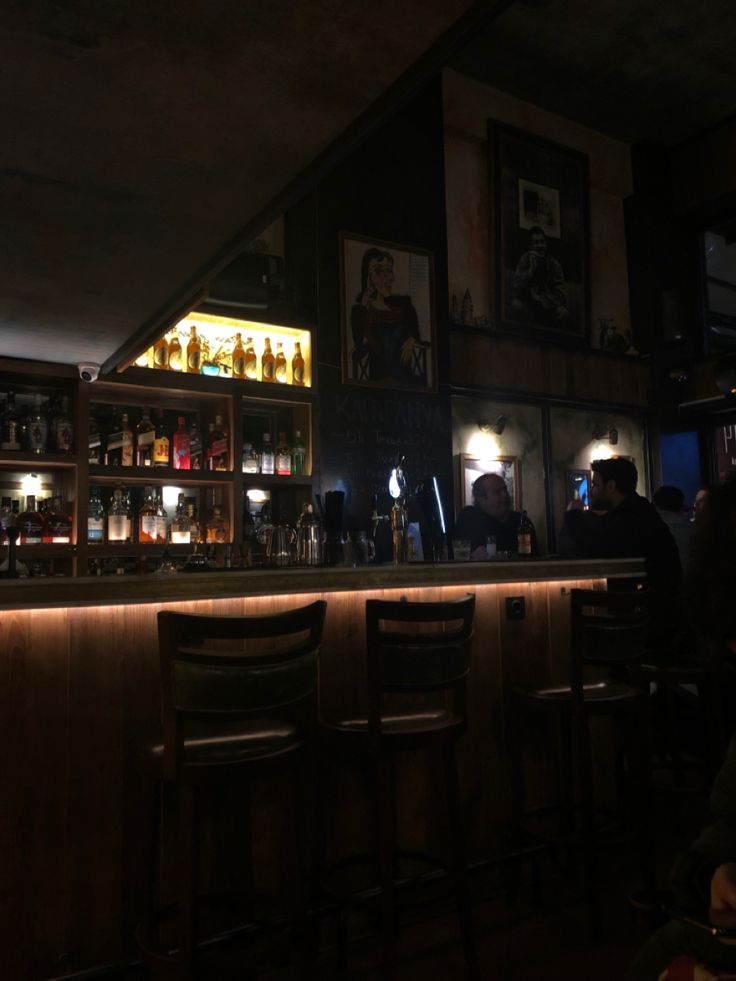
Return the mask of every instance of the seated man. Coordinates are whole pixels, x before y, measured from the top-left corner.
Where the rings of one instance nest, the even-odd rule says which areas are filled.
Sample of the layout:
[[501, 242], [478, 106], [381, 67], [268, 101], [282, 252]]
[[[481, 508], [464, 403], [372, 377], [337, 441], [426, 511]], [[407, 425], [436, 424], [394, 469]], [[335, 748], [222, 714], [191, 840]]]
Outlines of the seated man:
[[669, 529], [674, 538], [678, 548], [683, 569], [687, 569], [690, 557], [692, 530], [692, 525], [684, 511], [684, 494], [680, 489], [673, 486], [662, 486], [654, 494], [652, 500], [660, 516]]
[[[471, 559], [486, 559], [486, 540], [488, 536], [495, 536], [498, 552], [518, 552], [518, 536], [521, 514], [511, 509], [511, 499], [505, 482], [499, 474], [487, 473], [477, 478], [472, 486], [473, 505], [464, 507], [460, 512], [456, 523], [454, 536], [458, 539], [469, 539], [471, 544]], [[532, 525], [531, 533], [532, 545], [532, 555], [539, 555], [536, 533]]]
[[650, 643], [655, 653], [667, 654], [666, 649], [673, 641], [677, 632], [677, 618], [681, 596], [682, 572], [679, 554], [675, 540], [652, 504], [636, 493], [638, 475], [633, 462], [622, 458], [593, 461], [590, 500], [591, 511], [585, 512], [581, 501], [570, 502], [559, 538], [559, 552], [562, 557], [610, 558], [644, 557], [647, 577], [646, 585], [650, 596]]

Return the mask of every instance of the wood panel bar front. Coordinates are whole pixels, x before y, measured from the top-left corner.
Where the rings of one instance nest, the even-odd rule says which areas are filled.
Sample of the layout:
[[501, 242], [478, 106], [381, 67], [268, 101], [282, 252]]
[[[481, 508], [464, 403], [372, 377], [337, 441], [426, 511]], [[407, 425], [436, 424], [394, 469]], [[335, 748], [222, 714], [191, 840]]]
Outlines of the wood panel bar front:
[[[472, 860], [498, 851], [498, 832], [509, 812], [509, 777], [504, 715], [510, 686], [519, 682], [542, 683], [564, 677], [568, 646], [569, 589], [576, 587], [604, 587], [606, 578], [643, 576], [640, 559], [605, 562], [480, 563], [353, 570], [320, 570], [129, 579], [17, 581], [0, 584], [0, 621], [3, 806], [0, 813], [0, 859], [5, 876], [0, 901], [6, 979], [44, 978], [117, 960], [133, 953], [133, 929], [149, 905], [154, 875], [152, 848], [155, 831], [156, 789], [141, 765], [147, 747], [159, 740], [159, 680], [156, 617], [161, 608], [230, 615], [260, 614], [324, 599], [328, 605], [320, 667], [320, 705], [327, 716], [364, 709], [364, 606], [367, 598], [451, 599], [473, 591], [478, 600], [469, 696], [470, 727], [460, 746], [461, 780], [469, 819], [468, 850]], [[423, 844], [427, 795], [435, 794], [432, 777], [419, 758], [408, 760], [399, 782], [402, 833], [413, 843]], [[369, 816], [349, 776], [330, 819], [338, 845], [365, 851], [372, 841], [356, 841], [349, 814], [367, 831]], [[535, 804], [544, 801], [554, 789], [555, 775], [547, 763], [549, 732], [534, 729], [529, 735]], [[527, 617], [519, 622], [506, 619], [505, 598], [523, 594]], [[267, 828], [263, 833], [263, 849], [270, 847]]]

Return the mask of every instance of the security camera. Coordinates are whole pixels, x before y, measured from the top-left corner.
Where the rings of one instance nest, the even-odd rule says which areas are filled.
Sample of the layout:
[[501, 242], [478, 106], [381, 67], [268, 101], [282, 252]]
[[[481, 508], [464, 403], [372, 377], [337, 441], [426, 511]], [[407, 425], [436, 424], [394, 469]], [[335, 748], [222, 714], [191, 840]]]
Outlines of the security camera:
[[82, 381], [90, 383], [95, 381], [98, 378], [100, 370], [100, 365], [89, 363], [80, 363], [78, 366], [79, 376]]

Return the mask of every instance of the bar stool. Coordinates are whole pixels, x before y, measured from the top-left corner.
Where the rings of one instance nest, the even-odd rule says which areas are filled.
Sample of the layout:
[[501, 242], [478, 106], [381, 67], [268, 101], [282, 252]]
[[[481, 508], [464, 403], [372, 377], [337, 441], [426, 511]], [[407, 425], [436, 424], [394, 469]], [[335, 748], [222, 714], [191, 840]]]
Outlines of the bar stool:
[[[646, 649], [647, 623], [646, 599], [642, 594], [573, 589], [571, 595], [570, 681], [566, 685], [513, 690], [512, 781], [513, 827], [518, 835], [526, 821], [523, 758], [524, 730], [530, 713], [546, 713], [556, 717], [560, 729], [561, 825], [556, 840], [581, 847], [590, 930], [595, 935], [600, 931], [600, 907], [597, 890], [597, 848], [599, 844], [589, 721], [595, 717], [612, 717], [620, 727], [628, 770], [618, 789], [626, 794], [628, 815], [638, 840], [646, 887], [652, 888], [651, 860], [647, 821], [649, 782], [649, 752], [645, 694], [640, 682], [640, 665]], [[608, 668], [608, 680], [585, 681], [588, 668]], [[576, 777], [580, 796], [579, 807], [574, 803]], [[581, 827], [576, 829], [575, 813], [580, 813]]]
[[[395, 965], [395, 942], [397, 931], [397, 882], [399, 858], [410, 854], [397, 848], [395, 760], [404, 751], [426, 750], [440, 756], [448, 811], [448, 840], [451, 856], [450, 872], [457, 904], [463, 946], [470, 976], [476, 978], [478, 970], [466, 877], [460, 794], [455, 751], [457, 741], [466, 728], [466, 680], [470, 665], [475, 596], [471, 595], [455, 601], [432, 603], [372, 600], [366, 602], [367, 652], [367, 716], [320, 723], [321, 742], [326, 752], [367, 768], [374, 777], [378, 848], [377, 860], [380, 889], [380, 915], [384, 977], [389, 977]], [[412, 707], [396, 712], [386, 711], [385, 696], [392, 694], [411, 696]], [[423, 693], [450, 693], [449, 707], [429, 707]], [[330, 871], [361, 859], [353, 855], [338, 864], [323, 877], [329, 893]], [[349, 905], [355, 896], [341, 896]]]
[[[144, 960], [153, 968], [166, 969], [166, 976], [189, 979], [195, 976], [198, 935], [199, 876], [198, 825], [200, 798], [206, 790], [237, 785], [248, 787], [255, 779], [301, 765], [315, 717], [315, 681], [326, 603], [318, 601], [302, 608], [265, 616], [228, 617], [159, 612], [158, 621], [162, 692], [163, 744], [154, 747], [151, 754], [161, 785], [162, 816], [160, 848], [178, 874], [177, 903], [158, 910], [137, 928], [137, 941]], [[162, 949], [153, 934], [172, 917], [176, 920], [177, 947]], [[252, 842], [247, 840], [248, 868], [243, 890], [250, 905], [254, 895], [252, 876]], [[243, 814], [243, 827], [249, 828], [249, 814]]]

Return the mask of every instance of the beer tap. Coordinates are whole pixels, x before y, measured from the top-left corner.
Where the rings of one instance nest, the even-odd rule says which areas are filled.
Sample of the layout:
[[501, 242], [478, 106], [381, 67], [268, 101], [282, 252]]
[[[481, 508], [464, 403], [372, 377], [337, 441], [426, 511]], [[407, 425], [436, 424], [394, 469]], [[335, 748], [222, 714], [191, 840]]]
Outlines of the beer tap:
[[406, 504], [406, 479], [403, 467], [405, 460], [405, 456], [399, 455], [396, 465], [391, 472], [389, 480], [389, 492], [394, 501], [391, 511], [391, 523], [393, 554], [394, 564], [405, 564], [408, 560], [408, 516]]

